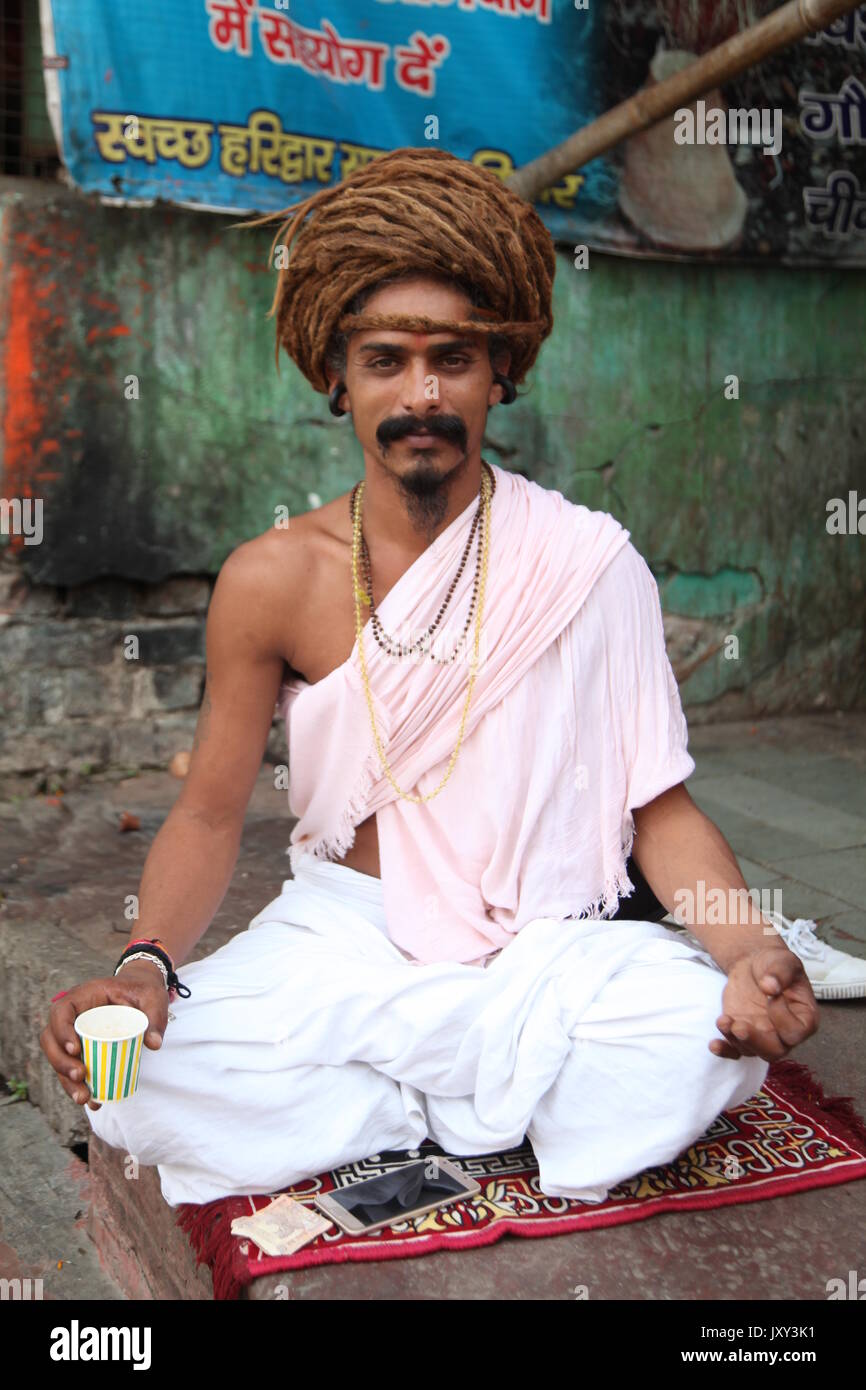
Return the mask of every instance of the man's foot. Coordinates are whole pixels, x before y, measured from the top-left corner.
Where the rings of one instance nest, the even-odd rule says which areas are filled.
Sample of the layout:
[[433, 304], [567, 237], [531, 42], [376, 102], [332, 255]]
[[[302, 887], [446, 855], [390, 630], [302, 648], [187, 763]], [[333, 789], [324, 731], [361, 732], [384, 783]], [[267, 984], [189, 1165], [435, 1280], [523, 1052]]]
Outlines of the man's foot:
[[[762, 915], [774, 924], [788, 948], [802, 960], [816, 999], [822, 1001], [866, 997], [866, 960], [834, 948], [815, 936], [816, 923], [809, 919], [787, 919], [781, 913], [762, 910]], [[662, 924], [670, 929], [682, 931], [698, 948], [705, 949], [693, 934], [669, 916]]]
[[834, 948], [815, 936], [815, 921], [799, 918], [792, 921], [777, 912], [763, 912], [765, 916], [777, 927], [788, 948], [802, 960], [817, 1001], [866, 997], [866, 960]]

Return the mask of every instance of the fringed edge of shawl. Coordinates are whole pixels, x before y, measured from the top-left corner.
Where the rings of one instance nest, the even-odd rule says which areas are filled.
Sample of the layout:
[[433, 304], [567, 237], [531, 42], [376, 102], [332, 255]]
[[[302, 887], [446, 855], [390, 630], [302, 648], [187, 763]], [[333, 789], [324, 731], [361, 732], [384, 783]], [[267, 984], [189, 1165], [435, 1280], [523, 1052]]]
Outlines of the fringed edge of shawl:
[[310, 843], [297, 842], [289, 846], [288, 852], [294, 869], [296, 854], [308, 854], [319, 859], [342, 859], [354, 843], [356, 826], [369, 814], [368, 805], [371, 788], [380, 776], [379, 757], [376, 745], [372, 743], [363, 761], [356, 784], [341, 813], [338, 825], [333, 833], [320, 837], [317, 841]]
[[620, 900], [629, 896], [635, 892], [635, 886], [629, 877], [627, 870], [627, 862], [632, 850], [634, 835], [634, 824], [632, 819], [629, 825], [625, 840], [620, 849], [619, 856], [619, 864], [614, 874], [606, 874], [604, 887], [594, 900], [572, 916], [577, 920], [592, 918], [608, 918], [617, 910]]

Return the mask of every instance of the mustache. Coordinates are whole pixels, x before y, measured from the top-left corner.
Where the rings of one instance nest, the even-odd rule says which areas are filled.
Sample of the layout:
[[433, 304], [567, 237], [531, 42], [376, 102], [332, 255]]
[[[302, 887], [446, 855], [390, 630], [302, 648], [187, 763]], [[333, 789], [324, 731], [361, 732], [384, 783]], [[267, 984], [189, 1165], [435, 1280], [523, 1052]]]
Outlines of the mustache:
[[466, 429], [464, 423], [456, 416], [437, 415], [421, 420], [411, 417], [399, 417], [387, 419], [381, 422], [376, 432], [377, 441], [384, 447], [411, 434], [424, 433], [442, 438], [465, 449], [466, 441]]

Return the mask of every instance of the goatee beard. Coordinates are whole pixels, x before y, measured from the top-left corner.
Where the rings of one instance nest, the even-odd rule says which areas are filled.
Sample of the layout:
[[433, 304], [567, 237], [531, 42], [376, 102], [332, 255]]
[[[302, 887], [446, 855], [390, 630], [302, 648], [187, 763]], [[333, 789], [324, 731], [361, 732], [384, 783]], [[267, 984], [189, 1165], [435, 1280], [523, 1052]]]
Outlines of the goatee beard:
[[444, 518], [448, 508], [451, 484], [463, 469], [454, 470], [443, 476], [436, 468], [421, 460], [411, 474], [395, 478], [405, 502], [409, 518], [413, 528], [431, 539]]

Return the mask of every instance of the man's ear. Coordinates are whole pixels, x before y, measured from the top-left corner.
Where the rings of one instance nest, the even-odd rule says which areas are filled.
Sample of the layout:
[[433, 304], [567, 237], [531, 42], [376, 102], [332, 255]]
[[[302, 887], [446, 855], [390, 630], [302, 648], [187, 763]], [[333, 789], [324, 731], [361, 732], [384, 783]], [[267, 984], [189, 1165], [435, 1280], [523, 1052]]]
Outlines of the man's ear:
[[[491, 355], [491, 364], [494, 375], [501, 374], [507, 376], [510, 370], [512, 356], [511, 352], [507, 347], [503, 347], [495, 354]], [[491, 387], [497, 394], [497, 401], [501, 402], [504, 398], [503, 388], [494, 380]]]
[[[343, 381], [345, 387], [345, 377], [335, 372], [331, 368], [326, 368], [326, 375], [328, 383], [328, 390], [329, 396], [338, 381]], [[338, 406], [348, 413], [349, 409], [349, 404], [346, 390], [344, 389], [339, 395], [337, 402]]]

